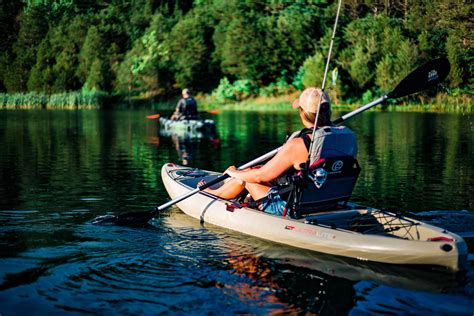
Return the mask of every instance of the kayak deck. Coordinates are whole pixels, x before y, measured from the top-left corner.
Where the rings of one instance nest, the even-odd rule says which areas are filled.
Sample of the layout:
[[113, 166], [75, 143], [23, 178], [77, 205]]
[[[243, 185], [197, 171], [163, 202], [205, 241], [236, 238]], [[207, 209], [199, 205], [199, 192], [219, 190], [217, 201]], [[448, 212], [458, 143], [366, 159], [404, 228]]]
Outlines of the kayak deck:
[[[391, 237], [404, 239], [419, 240], [420, 235], [416, 228], [418, 223], [403, 217], [400, 215], [376, 209], [370, 210], [364, 207], [358, 207], [350, 204], [349, 209], [324, 212], [320, 212], [316, 214], [310, 214], [294, 220], [308, 224], [335, 229], [352, 231], [362, 234], [367, 234], [382, 235]], [[210, 175], [206, 172], [198, 170], [190, 170], [176, 173], [178, 176], [182, 176], [182, 179], [176, 178], [176, 180], [192, 188], [197, 187], [198, 182], [202, 179], [208, 182], [214, 179], [217, 175]], [[237, 206], [241, 203], [234, 200], [227, 201]]]
[[[177, 204], [182, 211], [199, 220], [261, 238], [297, 247], [330, 254], [356, 258], [361, 260], [399, 264], [443, 266], [455, 271], [461, 269], [467, 261], [467, 246], [461, 237], [437, 227], [394, 213], [371, 208], [351, 205], [335, 210], [309, 214], [298, 219], [272, 215], [247, 207], [236, 201], [221, 199], [207, 193], [201, 192]], [[210, 180], [220, 175], [219, 173], [188, 168], [167, 163], [162, 169], [162, 179], [172, 199], [193, 190], [201, 179]]]

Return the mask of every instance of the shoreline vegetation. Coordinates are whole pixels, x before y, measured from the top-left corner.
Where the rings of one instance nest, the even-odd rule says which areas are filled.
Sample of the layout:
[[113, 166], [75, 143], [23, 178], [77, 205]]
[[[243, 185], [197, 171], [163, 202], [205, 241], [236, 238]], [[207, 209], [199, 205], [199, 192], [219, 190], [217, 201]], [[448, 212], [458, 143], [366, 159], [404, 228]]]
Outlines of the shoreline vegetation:
[[[115, 108], [136, 108], [167, 109], [173, 107], [183, 88], [187, 88], [197, 97], [202, 107], [245, 110], [278, 110], [282, 99], [286, 102], [306, 87], [322, 85], [338, 1], [279, 1], [272, 0], [252, 1], [230, 0], [196, 1], [172, 1], [142, 0], [119, 2], [110, 1], [40, 0], [19, 1], [0, 1], [0, 20], [4, 37], [0, 44], [0, 108], [78, 109]], [[409, 73], [426, 62], [439, 58], [447, 58], [452, 69], [441, 87], [398, 102], [410, 103], [402, 110], [471, 112], [474, 88], [472, 55], [473, 49], [471, 14], [474, 4], [467, 0], [409, 0], [375, 1], [354, 0], [345, 2], [342, 6], [325, 85], [335, 106], [367, 104], [392, 89]], [[393, 107], [389, 104], [376, 110], [382, 110]]]
[[[116, 95], [111, 95], [105, 92], [78, 92], [67, 92], [49, 95], [35, 92], [8, 94], [0, 93], [0, 109], [31, 109], [68, 110], [89, 109], [93, 110], [118, 108], [166, 110], [172, 110], [178, 100], [157, 101], [149, 97], [132, 97]], [[439, 93], [435, 96], [428, 98], [422, 95], [403, 99], [396, 102], [389, 102], [371, 110], [376, 111], [441, 112], [460, 113], [474, 113], [474, 103], [470, 94], [451, 95], [446, 93]], [[261, 96], [248, 98], [240, 101], [219, 102], [213, 95], [196, 95], [200, 110], [211, 110], [215, 109], [237, 111], [274, 111], [278, 112], [291, 111], [290, 103], [298, 96], [298, 92], [277, 96]], [[334, 109], [352, 110], [374, 100], [378, 96], [374, 96], [372, 99], [358, 100], [354, 102], [337, 102], [332, 105]]]
[[[452, 96], [445, 93], [438, 93], [435, 97], [429, 98], [422, 96], [409, 97], [396, 101], [390, 100], [385, 104], [370, 109], [370, 111], [389, 111], [420, 112], [438, 112], [461, 113], [474, 113], [474, 104], [472, 96], [467, 94], [463, 94], [456, 96]], [[227, 103], [216, 105], [214, 98], [207, 96], [199, 98], [200, 102], [200, 108], [204, 110], [209, 110], [214, 109], [238, 111], [292, 111], [291, 104], [297, 97], [299, 93], [291, 93], [293, 94], [275, 97], [259, 97], [247, 99], [239, 102]], [[380, 96], [374, 96], [373, 98], [351, 102], [339, 102], [331, 104], [333, 109], [348, 110], [353, 110], [374, 100]]]

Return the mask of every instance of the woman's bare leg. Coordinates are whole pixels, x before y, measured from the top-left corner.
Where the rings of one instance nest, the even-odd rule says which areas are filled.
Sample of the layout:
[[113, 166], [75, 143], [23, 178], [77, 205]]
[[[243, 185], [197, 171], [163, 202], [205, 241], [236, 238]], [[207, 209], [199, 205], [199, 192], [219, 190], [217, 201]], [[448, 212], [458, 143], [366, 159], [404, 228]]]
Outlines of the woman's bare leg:
[[272, 186], [267, 184], [253, 183], [247, 183], [241, 180], [236, 179], [232, 178], [224, 183], [223, 185], [218, 188], [214, 189], [208, 188], [203, 190], [203, 191], [225, 199], [231, 199], [237, 197], [245, 188], [255, 201], [256, 200], [263, 198], [271, 187]]
[[242, 181], [237, 179], [230, 179], [221, 186], [219, 188], [215, 189], [208, 188], [203, 190], [203, 191], [222, 198], [225, 199], [231, 199], [237, 197], [245, 188], [245, 182]]
[[267, 193], [271, 187], [272, 186], [258, 183], [246, 183], [245, 186], [249, 193], [255, 201], [264, 197]]

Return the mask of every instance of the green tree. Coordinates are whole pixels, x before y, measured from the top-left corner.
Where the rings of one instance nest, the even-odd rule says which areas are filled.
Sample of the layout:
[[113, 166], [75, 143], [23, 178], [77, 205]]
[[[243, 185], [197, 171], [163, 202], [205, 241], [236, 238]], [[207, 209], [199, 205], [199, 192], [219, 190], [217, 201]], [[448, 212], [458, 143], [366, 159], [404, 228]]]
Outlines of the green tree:
[[83, 88], [87, 90], [106, 90], [106, 78], [105, 74], [107, 71], [104, 59], [105, 59], [105, 54], [104, 47], [106, 43], [102, 40], [101, 34], [96, 26], [92, 26], [88, 29], [87, 34], [79, 54], [79, 64], [77, 68], [76, 73], [80, 80], [83, 84]]
[[376, 68], [376, 83], [378, 88], [385, 92], [388, 92], [394, 89], [397, 84], [412, 71], [416, 66], [419, 55], [415, 46], [406, 39], [399, 44], [399, 48], [393, 53], [386, 53], [380, 62], [378, 62]]
[[170, 54], [166, 42], [175, 19], [174, 17], [168, 18], [164, 16], [161, 12], [157, 12], [153, 17], [151, 24], [139, 39], [135, 41], [132, 48], [126, 53], [125, 57], [117, 69], [117, 87], [122, 91], [126, 91], [130, 94], [132, 90], [141, 91], [153, 91], [159, 94], [165, 94], [171, 89], [174, 79], [170, 71], [171, 66], [170, 59]]
[[49, 28], [48, 21], [48, 15], [50, 12], [48, 5], [37, 5], [32, 7], [27, 11], [21, 12], [18, 18], [20, 27], [18, 33], [17, 41], [13, 44], [12, 51], [12, 56], [13, 62], [6, 67], [4, 79], [4, 84], [8, 92], [27, 91], [27, 83], [30, 71], [36, 61], [36, 56], [37, 48], [46, 34]]
[[438, 0], [439, 6], [439, 12], [443, 12], [440, 17], [437, 23], [438, 27], [448, 30], [448, 36], [446, 42], [446, 52], [451, 64], [451, 68], [450, 77], [452, 86], [467, 85], [474, 86], [474, 81], [473, 77], [474, 69], [474, 37], [473, 35], [474, 21], [472, 14], [474, 10], [474, 5], [472, 1], [462, 0]]
[[214, 31], [214, 19], [205, 8], [199, 9], [193, 9], [175, 24], [170, 33], [166, 45], [169, 50], [169, 54], [175, 75], [176, 83], [178, 87], [190, 87], [195, 90], [204, 91], [210, 91], [218, 82], [220, 75], [219, 69], [212, 59], [212, 54], [214, 47], [211, 39]]
[[312, 2], [308, 3], [272, 2], [265, 3], [255, 2], [227, 1], [224, 9], [216, 7], [216, 14], [218, 21], [214, 38], [215, 48], [214, 58], [220, 62], [221, 68], [225, 74], [239, 78], [252, 80], [264, 85], [276, 82], [284, 72], [286, 82], [294, 77], [303, 62], [314, 53], [317, 41], [323, 32], [321, 27], [326, 20], [324, 13], [320, 6]]
[[309, 57], [304, 63], [302, 68], [303, 70], [302, 82], [305, 87], [316, 86], [320, 87], [322, 83], [324, 74], [325, 64], [326, 60], [322, 54], [318, 52], [313, 56]]
[[82, 85], [81, 81], [76, 74], [79, 63], [80, 49], [86, 35], [88, 20], [80, 16], [72, 18], [67, 13], [55, 26], [51, 26], [47, 34], [40, 44], [36, 56], [36, 62], [31, 71], [28, 80], [28, 91], [43, 91], [49, 93], [54, 93], [80, 89]]
[[52, 85], [56, 77], [53, 70], [53, 67], [56, 61], [56, 56], [59, 52], [56, 47], [53, 47], [51, 40], [52, 32], [48, 32], [44, 40], [40, 43], [36, 57], [36, 63], [32, 68], [28, 79], [27, 86], [29, 91], [34, 91], [41, 92], [52, 93]]

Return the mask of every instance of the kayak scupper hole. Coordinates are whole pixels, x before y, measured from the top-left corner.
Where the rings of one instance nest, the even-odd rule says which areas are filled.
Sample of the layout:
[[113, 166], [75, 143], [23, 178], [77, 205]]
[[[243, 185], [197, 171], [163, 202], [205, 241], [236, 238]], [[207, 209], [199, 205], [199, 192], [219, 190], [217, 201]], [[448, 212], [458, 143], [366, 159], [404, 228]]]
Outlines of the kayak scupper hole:
[[440, 247], [443, 251], [447, 252], [451, 252], [449, 251], [453, 250], [453, 246], [448, 244], [445, 244]]

